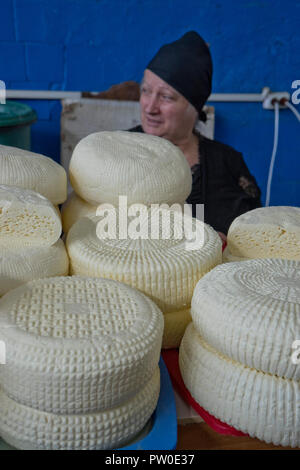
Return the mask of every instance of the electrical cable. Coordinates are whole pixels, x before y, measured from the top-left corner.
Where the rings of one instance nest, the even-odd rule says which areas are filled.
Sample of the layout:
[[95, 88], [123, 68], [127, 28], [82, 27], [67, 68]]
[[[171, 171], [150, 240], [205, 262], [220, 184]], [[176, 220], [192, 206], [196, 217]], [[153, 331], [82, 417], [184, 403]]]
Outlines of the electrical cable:
[[285, 102], [284, 104], [294, 113], [296, 117], [299, 121], [300, 123], [300, 114], [296, 109], [290, 102], [286, 101]]
[[277, 100], [274, 103], [275, 118], [274, 127], [274, 139], [272, 155], [269, 170], [267, 186], [265, 207], [269, 206], [270, 202], [270, 195], [271, 187], [275, 158], [277, 150], [278, 143], [279, 125], [279, 104]]

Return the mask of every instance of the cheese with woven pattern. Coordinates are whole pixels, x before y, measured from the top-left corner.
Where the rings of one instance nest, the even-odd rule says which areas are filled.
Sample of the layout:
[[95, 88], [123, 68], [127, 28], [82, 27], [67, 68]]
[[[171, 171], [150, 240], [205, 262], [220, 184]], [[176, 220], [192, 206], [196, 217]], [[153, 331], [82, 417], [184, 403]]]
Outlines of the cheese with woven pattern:
[[160, 373], [157, 365], [153, 374], [146, 384], [139, 386], [136, 394], [127, 401], [113, 408], [101, 411], [75, 415], [53, 414], [44, 412], [27, 407], [12, 400], [0, 390], [0, 434], [6, 442], [17, 448], [25, 450], [95, 450], [119, 448], [124, 446], [140, 432], [149, 420], [156, 407], [160, 389]]
[[0, 385], [4, 393], [17, 402], [39, 410], [57, 414], [73, 414], [90, 413], [115, 407], [129, 399], [151, 379], [159, 360], [163, 330], [163, 316], [157, 306], [146, 296], [127, 285], [106, 279], [86, 278], [76, 277], [56, 277], [29, 282], [5, 294], [0, 300], [0, 338], [6, 343], [6, 365], [2, 368], [0, 376]]
[[199, 281], [194, 291], [191, 312], [195, 327], [204, 340], [221, 353], [249, 367], [289, 379], [300, 380], [300, 367], [291, 360], [293, 342], [300, 337], [300, 263], [296, 261], [277, 259], [257, 259], [246, 261], [219, 265]]
[[[182, 221], [178, 221], [175, 216], [170, 218], [170, 238], [163, 238], [161, 218], [155, 226], [155, 217], [151, 229], [154, 233], [157, 227], [158, 238], [151, 237], [143, 239], [123, 238], [119, 237], [119, 217], [117, 213], [117, 223], [116, 238], [106, 238], [97, 233], [97, 225], [101, 218], [97, 217], [82, 218], [73, 225], [68, 234], [66, 244], [70, 260], [70, 274], [110, 278], [130, 285], [136, 288], [151, 298], [165, 314], [175, 314], [179, 311], [189, 309], [194, 289], [199, 279], [222, 261], [222, 244], [219, 236], [211, 227], [193, 218], [190, 232], [182, 230]], [[186, 246], [187, 240], [195, 228], [203, 231], [203, 240], [197, 249], [188, 250]], [[176, 337], [177, 348], [180, 335], [171, 326], [170, 316], [166, 326], [170, 325], [172, 330], [165, 330], [163, 345], [164, 349]], [[188, 320], [184, 313], [181, 321], [178, 316], [174, 317], [175, 324], [180, 325], [181, 336]], [[130, 217], [128, 217], [128, 227], [130, 222]]]
[[223, 355], [213, 348], [199, 336], [193, 324], [189, 324], [186, 330], [180, 346], [179, 355], [179, 366], [184, 383], [196, 402], [215, 417], [241, 431], [257, 438], [276, 445], [300, 447], [300, 415], [299, 411], [300, 395], [300, 382], [295, 380], [289, 380], [252, 369]]
[[227, 237], [227, 242], [230, 253], [234, 256], [248, 258], [279, 258], [295, 260], [300, 260], [300, 208], [287, 206], [272, 206], [259, 208], [252, 210], [241, 215], [234, 220], [230, 226]]
[[67, 175], [65, 169], [59, 164], [50, 158], [40, 154], [17, 148], [8, 146], [0, 145], [0, 184], [10, 185], [32, 190], [41, 194], [51, 201], [55, 205], [63, 203], [67, 198]]
[[61, 219], [52, 203], [45, 197], [35, 191], [27, 190], [17, 187], [5, 185], [0, 185], [0, 246], [4, 246], [8, 248], [12, 248], [26, 246], [50, 246], [56, 242], [60, 237], [62, 229]]
[[92, 215], [96, 215], [97, 207], [88, 203], [81, 198], [73, 191], [68, 197], [67, 201], [63, 204], [61, 212], [63, 232], [67, 234], [72, 225], [80, 218], [86, 216]]
[[93, 205], [105, 202], [117, 206], [119, 202], [119, 196], [127, 196], [129, 205], [136, 203], [142, 203], [146, 205], [157, 203], [165, 203], [170, 205], [174, 203], [183, 203], [191, 192], [192, 180], [191, 171], [184, 155], [179, 148], [167, 140], [162, 138], [146, 134], [123, 131], [105, 131], [91, 134], [80, 141], [75, 148], [70, 161], [69, 172], [70, 181], [75, 192], [83, 199]]
[[56, 243], [51, 246], [18, 248], [8, 250], [5, 246], [0, 248], [0, 296], [26, 282], [36, 279], [47, 277], [60, 276], [64, 276], [68, 275], [69, 267], [69, 261], [63, 240], [59, 239]]

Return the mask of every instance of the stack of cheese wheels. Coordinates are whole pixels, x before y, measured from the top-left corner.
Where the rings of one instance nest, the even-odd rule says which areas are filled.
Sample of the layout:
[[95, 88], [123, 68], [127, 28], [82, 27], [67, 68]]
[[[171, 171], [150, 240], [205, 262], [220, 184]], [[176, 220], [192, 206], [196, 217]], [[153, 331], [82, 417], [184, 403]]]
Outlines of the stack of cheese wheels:
[[[103, 212], [104, 216], [95, 216], [78, 220], [69, 231], [66, 241], [66, 245], [70, 260], [70, 274], [110, 278], [131, 285], [150, 297], [164, 313], [165, 324], [162, 348], [178, 348], [186, 327], [191, 320], [190, 306], [194, 288], [201, 277], [222, 261], [222, 245], [220, 237], [211, 227], [182, 213], [161, 208], [151, 209], [139, 205], [133, 206], [127, 211], [109, 209]], [[135, 217], [133, 208], [140, 214]]]
[[22, 283], [35, 279], [68, 274], [69, 264], [68, 256], [63, 242], [60, 238], [62, 227], [61, 220], [54, 205], [45, 197], [34, 191], [7, 185], [0, 185], [0, 296]]
[[62, 216], [62, 226], [64, 234], [67, 234], [70, 229], [75, 222], [81, 218], [92, 215], [92, 216], [96, 215], [98, 205], [93, 205], [87, 202], [80, 197], [73, 190], [69, 195], [67, 201], [63, 204], [61, 212]]
[[258, 208], [241, 215], [234, 220], [229, 229], [227, 239], [227, 246], [223, 252], [223, 262], [240, 261], [256, 258], [277, 258], [295, 260], [300, 260], [300, 208], [289, 206], [273, 206], [269, 207]]
[[105, 279], [66, 276], [31, 281], [7, 293], [0, 301], [0, 337], [6, 344], [6, 364], [1, 366], [0, 381], [0, 435], [11, 445], [21, 449], [73, 450], [86, 449], [109, 449], [124, 445], [145, 427], [156, 407], [160, 389], [160, 375], [158, 363], [160, 354], [163, 329], [163, 316], [155, 303], [141, 293], [124, 284]]
[[119, 198], [125, 196], [128, 205], [139, 203], [149, 206], [153, 204], [183, 204], [190, 193], [192, 184], [191, 171], [184, 155], [180, 149], [165, 139], [150, 135], [125, 131], [106, 131], [91, 134], [81, 140], [75, 148], [70, 161], [69, 172], [70, 181], [74, 191], [69, 197], [62, 209], [63, 230], [67, 233], [71, 225], [82, 216], [95, 215], [97, 206], [108, 203], [116, 207], [119, 205]]
[[300, 447], [300, 374], [299, 361], [296, 357], [295, 342], [300, 336], [300, 263], [296, 261], [277, 259], [254, 259], [249, 261], [222, 264], [203, 277], [196, 286], [192, 301], [192, 315], [193, 321], [188, 327], [182, 340], [179, 355], [179, 365], [184, 382], [194, 399], [210, 413], [222, 421], [254, 437], [276, 445]]
[[67, 175], [65, 170], [62, 166], [55, 162], [50, 158], [45, 156], [17, 148], [8, 146], [0, 145], [0, 184], [15, 186], [25, 189], [32, 190], [44, 196], [56, 206], [65, 202], [67, 198]]

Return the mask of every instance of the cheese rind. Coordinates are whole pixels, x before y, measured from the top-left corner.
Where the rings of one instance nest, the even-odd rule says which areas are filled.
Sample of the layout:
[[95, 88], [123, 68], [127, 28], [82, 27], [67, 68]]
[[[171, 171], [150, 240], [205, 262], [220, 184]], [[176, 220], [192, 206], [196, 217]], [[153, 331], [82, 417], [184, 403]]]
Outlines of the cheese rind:
[[174, 221], [173, 232], [169, 239], [158, 238], [138, 239], [117, 237], [109, 239], [97, 235], [97, 227], [100, 217], [81, 218], [73, 225], [68, 234], [66, 244], [70, 260], [70, 274], [109, 278], [123, 282], [137, 289], [145, 294], [155, 302], [164, 314], [174, 315], [175, 322], [173, 327], [170, 321], [165, 322], [165, 329], [163, 343], [163, 348], [178, 347], [187, 321], [176, 318], [176, 312], [189, 309], [194, 289], [199, 279], [222, 260], [222, 246], [220, 238], [216, 232], [209, 226], [193, 219], [193, 223], [203, 231], [203, 241], [198, 248], [190, 251], [186, 247], [186, 234], [177, 239], [174, 234], [180, 231], [181, 224]]
[[11, 399], [0, 390], [0, 434], [6, 442], [17, 448], [25, 450], [90, 450], [111, 449], [124, 446], [142, 430], [156, 408], [160, 389], [160, 372], [157, 366], [153, 375], [146, 384], [139, 388], [138, 392], [129, 400], [114, 408], [98, 412], [76, 415], [52, 414], [33, 409], [20, 404]]
[[179, 148], [167, 140], [162, 138], [146, 134], [122, 131], [105, 131], [91, 134], [80, 141], [75, 148], [72, 155], [69, 168], [70, 181], [74, 190], [81, 198], [94, 205], [104, 202], [117, 206], [119, 202], [119, 196], [127, 196], [128, 204], [137, 203], [149, 204], [158, 203], [165, 203], [170, 204], [185, 201], [191, 190], [192, 180], [191, 171], [184, 155]]
[[72, 225], [76, 222], [79, 218], [91, 215], [96, 215], [97, 205], [92, 205], [88, 203], [81, 198], [73, 191], [68, 197], [67, 201], [63, 204], [61, 212], [62, 219], [63, 233], [67, 234]]
[[187, 326], [192, 320], [190, 312], [190, 308], [174, 312], [164, 314], [164, 331], [162, 345], [163, 349], [170, 349], [179, 347], [186, 328]]
[[0, 385], [5, 394], [19, 403], [37, 409], [58, 414], [70, 414], [89, 413], [114, 407], [133, 396], [152, 376], [159, 360], [163, 330], [163, 315], [155, 304], [143, 294], [128, 286], [108, 279], [82, 278], [76, 277], [56, 277], [29, 282], [9, 292], [0, 299], [0, 336], [6, 345], [6, 365], [0, 373]]
[[[74, 223], [78, 220], [83, 217], [95, 216], [97, 212], [98, 206], [101, 210], [105, 205], [107, 208], [107, 204], [103, 203], [98, 205], [93, 205], [85, 201], [80, 197], [73, 191], [68, 197], [67, 201], [63, 204], [61, 214], [62, 218], [63, 230], [66, 235]], [[180, 202], [170, 206], [170, 210], [183, 210], [185, 202]], [[114, 210], [118, 210], [117, 205]]]
[[97, 235], [97, 223], [101, 220], [100, 216], [79, 219], [72, 227], [68, 234], [66, 245], [70, 259], [70, 269], [72, 274], [109, 278], [131, 285], [141, 291], [154, 300], [163, 312], [167, 313], [189, 308], [194, 289], [199, 279], [215, 266], [221, 262], [222, 256], [221, 240], [217, 233], [209, 226], [193, 219], [193, 224], [203, 230], [203, 241], [198, 248], [190, 251], [186, 248], [186, 233], [176, 239], [175, 233], [181, 226], [181, 222], [177, 223], [174, 219], [174, 226], [170, 237], [165, 239], [161, 236], [157, 238], [134, 239], [129, 236], [121, 238], [117, 229], [116, 238], [107, 238]]
[[67, 198], [67, 175], [65, 169], [59, 164], [50, 158], [40, 154], [17, 148], [8, 146], [0, 145], [0, 184], [16, 186], [25, 189], [29, 189], [41, 194], [51, 201], [55, 205], [63, 203]]
[[5, 247], [0, 247], [0, 296], [17, 287], [20, 285], [32, 280], [47, 277], [60, 276], [64, 276], [68, 275], [69, 269], [69, 260], [63, 240], [59, 239], [56, 243], [51, 246], [39, 247], [26, 247], [10, 250]]
[[227, 245], [223, 251], [222, 258], [222, 262], [225, 263], [229, 262], [246, 261], [250, 259], [251, 258], [247, 258], [235, 256], [231, 253], [228, 246]]
[[227, 237], [227, 242], [230, 252], [233, 256], [249, 258], [278, 258], [296, 260], [300, 260], [300, 208], [287, 206], [273, 206], [259, 208], [246, 212], [235, 219], [230, 226]]
[[49, 200], [40, 194], [30, 190], [26, 190], [18, 187], [5, 185], [0, 185], [0, 246], [4, 246], [7, 248], [18, 248], [28, 246], [50, 246], [57, 242], [61, 234], [62, 228], [60, 216], [58, 215], [57, 210]]
[[300, 380], [300, 368], [291, 360], [293, 342], [300, 337], [300, 263], [296, 261], [277, 259], [255, 259], [249, 261], [226, 263], [218, 266], [200, 280], [194, 291], [191, 312], [195, 327], [201, 336], [213, 347], [225, 355], [237, 361], [255, 369], [290, 379]]
[[235, 428], [261, 440], [278, 445], [296, 447], [300, 447], [300, 416], [299, 412], [300, 390], [300, 381], [289, 380], [261, 372], [234, 361], [221, 354], [205, 342], [198, 334], [194, 327], [191, 323], [187, 328], [181, 343], [179, 354], [179, 366], [184, 383], [196, 402], [215, 417]]

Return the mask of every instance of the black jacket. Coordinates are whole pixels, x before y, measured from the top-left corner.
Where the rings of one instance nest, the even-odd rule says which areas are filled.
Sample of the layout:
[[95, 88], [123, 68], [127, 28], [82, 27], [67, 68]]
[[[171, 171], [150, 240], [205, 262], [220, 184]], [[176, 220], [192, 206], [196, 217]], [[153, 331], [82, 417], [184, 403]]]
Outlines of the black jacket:
[[[232, 221], [241, 214], [261, 206], [260, 198], [261, 194], [254, 177], [250, 173], [243, 158], [242, 154], [231, 147], [227, 145], [207, 138], [199, 135], [199, 163], [192, 168], [193, 179], [192, 190], [186, 202], [192, 205], [193, 215], [196, 216], [196, 204], [204, 204], [204, 220], [216, 230], [226, 234]], [[129, 130], [137, 132], [143, 132], [142, 126], [138, 126]]]

